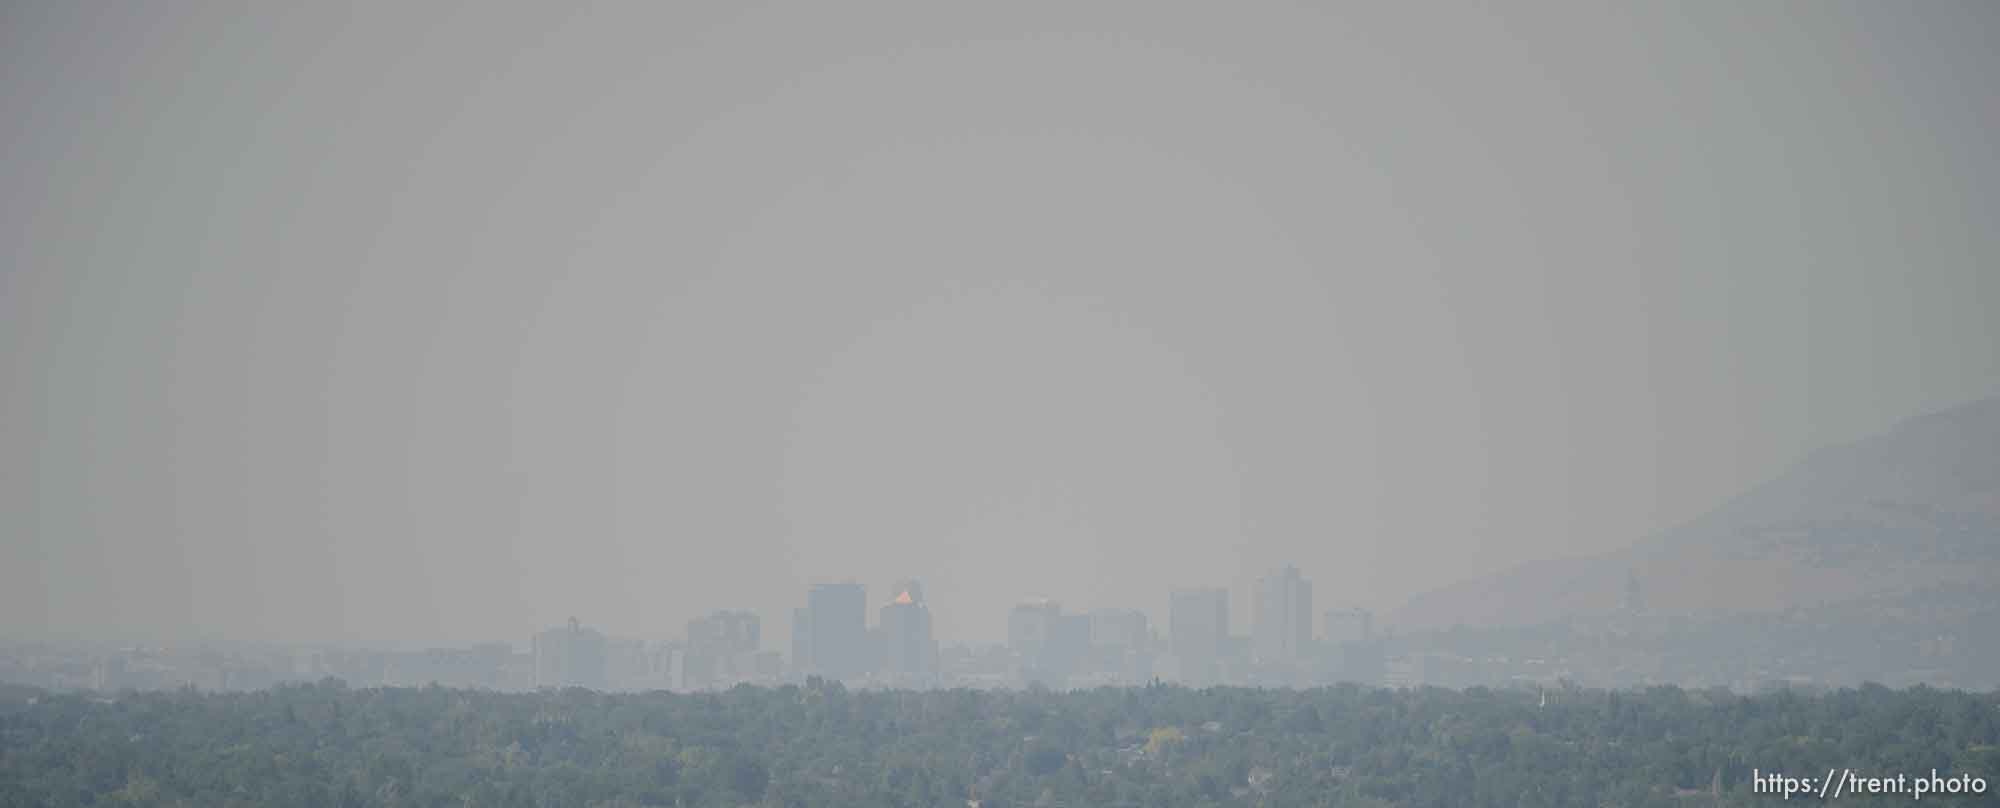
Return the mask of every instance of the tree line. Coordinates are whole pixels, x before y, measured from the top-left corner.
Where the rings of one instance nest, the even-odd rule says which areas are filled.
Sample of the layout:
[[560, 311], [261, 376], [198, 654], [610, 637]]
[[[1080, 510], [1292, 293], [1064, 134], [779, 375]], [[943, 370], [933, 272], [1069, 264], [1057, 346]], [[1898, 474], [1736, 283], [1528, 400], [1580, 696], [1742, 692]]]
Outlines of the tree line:
[[[1751, 793], [1751, 771], [1818, 776], [1833, 767], [1886, 775], [1940, 772], [2000, 779], [2000, 694], [1872, 686], [1821, 693], [1735, 694], [1724, 690], [1436, 689], [1397, 691], [1346, 686], [1298, 691], [1154, 686], [1073, 691], [863, 691], [831, 682], [708, 693], [607, 694], [578, 689], [514, 694], [437, 687], [356, 689], [328, 680], [246, 693], [193, 691], [61, 694], [17, 687], [0, 690], [0, 806], [162, 805], [357, 808], [364, 806], [740, 806], [869, 808], [1067, 806], [1689, 806], [1765, 804], [1774, 797]], [[1908, 803], [1904, 797], [1842, 800], [1855, 805]]]

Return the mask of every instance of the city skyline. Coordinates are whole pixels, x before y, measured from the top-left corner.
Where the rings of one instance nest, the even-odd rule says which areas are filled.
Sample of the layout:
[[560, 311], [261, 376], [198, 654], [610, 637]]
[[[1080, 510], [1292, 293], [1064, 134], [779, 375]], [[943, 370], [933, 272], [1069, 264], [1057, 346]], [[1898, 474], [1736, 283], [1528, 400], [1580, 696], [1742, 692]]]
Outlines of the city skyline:
[[[808, 585], [803, 602], [781, 613], [796, 620], [801, 609], [809, 612], [813, 592], [825, 588], [841, 589], [847, 596], [860, 595], [864, 613], [877, 616], [861, 625], [870, 630], [882, 627], [881, 617], [891, 605], [908, 604], [930, 607], [921, 578], [906, 576], [885, 578], [891, 583], [883, 587], [872, 587], [851, 577], [826, 577]], [[1098, 622], [1124, 614], [1134, 614], [1154, 631], [1171, 625], [1172, 601], [1178, 591], [1214, 592], [1226, 600], [1235, 598], [1256, 599], [1257, 592], [1235, 593], [1227, 586], [1192, 587], [1175, 585], [1162, 587], [1163, 607], [1155, 609], [1135, 604], [1103, 604], [1086, 607], [1065, 607], [1063, 599], [1037, 595], [1025, 596], [1009, 609], [1018, 610], [1024, 605], [1047, 606], [1066, 616], [1085, 618], [1092, 622], [1091, 636], [1099, 634]], [[971, 646], [1008, 645], [1014, 642], [1011, 630], [998, 637], [975, 636], [969, 637], [937, 636], [939, 643]], [[1251, 609], [1235, 612], [1244, 616], [1223, 626], [1225, 632], [1237, 636], [1251, 636], [1258, 624], [1257, 613]], [[1312, 610], [1311, 583], [1299, 578], [1303, 571], [1289, 563], [1260, 575], [1255, 581], [1274, 575], [1290, 575], [1308, 590], [1300, 609]], [[1302, 638], [1318, 639], [1318, 612], [1310, 612], [1303, 628], [1292, 622], [1286, 628]], [[765, 619], [768, 615], [734, 606], [713, 608], [689, 619], [695, 623], [714, 615], [744, 611]], [[768, 644], [775, 648], [793, 645], [793, 634], [773, 635], [767, 630], [773, 624], [767, 622], [765, 636], [782, 637]], [[1376, 614], [1374, 610], [1351, 603], [1328, 611], [1347, 613]], [[659, 638], [658, 633], [641, 632], [632, 636]]]
[[1434, 10], [1400, 4], [1267, 10], [995, 7], [964, 18], [937, 8], [875, 20], [832, 7], [420, 8], [42, 6], [4, 12], [0, 216], [0, 479], [0, 637], [308, 638], [467, 643], [595, 615], [613, 633], [669, 630], [711, 603], [757, 609], [780, 640], [794, 594], [817, 576], [922, 576], [942, 635], [998, 639], [1008, 603], [1041, 593], [1079, 610], [1130, 604], [1162, 619], [1159, 580], [1223, 584], [1244, 616], [1255, 577], [1287, 559], [1313, 571], [1317, 587], [1385, 614], [1433, 590], [1530, 563], [1625, 548], [1688, 521], [1812, 453], [2000, 390], [1992, 140], [2000, 114], [1971, 79], [1993, 73], [1990, 8], [1946, 3], [1910, 8], [1838, 0], [1808, 7], [1655, 5], [1519, 8], [1438, 22]]
[[2000, 770], [2000, 226], [2000, 0], [1783, 0], [1773, 3], [500, 3], [27, 2], [0, 11], [0, 805], [683, 806], [687, 808], [1718, 805], [1910, 780], [1919, 796], [1985, 795]]
[[[792, 613], [794, 636], [767, 644], [764, 615], [749, 610], [721, 607], [686, 621], [679, 635], [665, 640], [609, 634], [579, 615], [532, 633], [523, 645], [510, 640], [408, 651], [363, 648], [343, 651], [299, 643], [279, 665], [226, 661], [213, 650], [135, 646], [92, 658], [81, 673], [56, 673], [48, 685], [104, 690], [183, 683], [214, 690], [242, 689], [321, 677], [354, 678], [359, 685], [417, 685], [430, 682], [490, 689], [721, 690], [740, 684], [774, 685], [820, 678], [861, 686], [911, 688], [1134, 685], [1164, 680], [1192, 685], [1243, 684], [1298, 686], [1379, 679], [1379, 650], [1367, 637], [1324, 640], [1296, 620], [1311, 600], [1279, 612], [1257, 611], [1241, 633], [1229, 622], [1225, 587], [1165, 588], [1170, 604], [1168, 620], [1157, 625], [1142, 609], [1101, 607], [1077, 612], [1047, 598], [1029, 598], [1008, 610], [1008, 639], [998, 644], [935, 635], [927, 589], [919, 578], [897, 578], [873, 609], [866, 586], [850, 581], [821, 582], [808, 587]], [[1287, 563], [1266, 578], [1310, 591], [1298, 568]], [[159, 661], [190, 653], [207, 661], [190, 668], [161, 668]], [[1289, 638], [1279, 658], [1260, 639], [1281, 634]]]

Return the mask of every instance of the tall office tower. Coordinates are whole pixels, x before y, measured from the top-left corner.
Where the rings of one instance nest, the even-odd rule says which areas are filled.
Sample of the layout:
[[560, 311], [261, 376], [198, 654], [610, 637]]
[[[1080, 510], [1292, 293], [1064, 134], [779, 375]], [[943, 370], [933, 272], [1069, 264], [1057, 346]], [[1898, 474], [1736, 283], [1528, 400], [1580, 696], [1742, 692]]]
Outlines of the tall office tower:
[[1257, 581], [1253, 634], [1253, 651], [1258, 662], [1296, 662], [1310, 647], [1312, 635], [1311, 584], [1302, 578], [1298, 569], [1289, 564]]
[[883, 637], [884, 652], [883, 669], [889, 673], [907, 675], [936, 673], [937, 650], [932, 630], [931, 614], [924, 600], [921, 585], [914, 581], [904, 581], [895, 587], [898, 594], [879, 610], [879, 624]]
[[1081, 614], [1071, 615], [1058, 614], [1054, 622], [1051, 633], [1042, 653], [1039, 667], [1053, 676], [1065, 676], [1077, 672], [1083, 665], [1089, 653], [1091, 632], [1090, 616]]
[[1188, 588], [1173, 591], [1170, 596], [1169, 627], [1171, 650], [1178, 663], [1180, 678], [1185, 682], [1197, 685], [1213, 683], [1218, 679], [1218, 664], [1226, 643], [1229, 624], [1227, 590], [1222, 588]]
[[1152, 676], [1153, 642], [1148, 619], [1142, 611], [1124, 609], [1098, 609], [1089, 614], [1090, 649], [1087, 655], [1092, 669], [1098, 673], [1108, 673], [1125, 682], [1143, 682]]
[[862, 585], [854, 583], [815, 584], [807, 594], [811, 637], [812, 671], [822, 676], [837, 679], [856, 679], [868, 673], [873, 669], [865, 610], [867, 593]]
[[1045, 599], [1038, 599], [1015, 605], [1009, 616], [1009, 647], [1031, 680], [1055, 683], [1078, 669], [1089, 652], [1090, 621], [1087, 615], [1064, 615], [1059, 603]]
[[800, 676], [813, 669], [811, 621], [811, 613], [808, 608], [800, 607], [793, 610], [790, 669]]
[[761, 620], [756, 614], [745, 611], [719, 611], [705, 617], [690, 621], [687, 627], [687, 650], [686, 677], [690, 687], [698, 688], [738, 681], [749, 677], [753, 671], [750, 658], [761, 648]]
[[533, 652], [535, 659], [535, 686], [540, 687], [581, 687], [601, 690], [606, 687], [607, 646], [605, 636], [594, 630], [583, 628], [575, 618], [571, 618], [567, 626], [547, 630], [536, 635], [533, 640]]
[[1061, 615], [1061, 608], [1059, 603], [1046, 599], [1037, 599], [1017, 604], [1010, 612], [1008, 626], [1008, 648], [1027, 664], [1038, 664], [1040, 657], [1056, 631], [1056, 624]]

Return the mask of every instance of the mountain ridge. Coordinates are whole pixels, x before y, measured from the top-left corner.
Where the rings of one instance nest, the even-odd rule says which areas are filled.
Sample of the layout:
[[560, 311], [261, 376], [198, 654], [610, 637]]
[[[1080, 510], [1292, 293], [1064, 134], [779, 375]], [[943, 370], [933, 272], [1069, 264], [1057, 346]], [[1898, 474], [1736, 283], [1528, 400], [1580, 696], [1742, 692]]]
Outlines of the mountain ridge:
[[1519, 626], [1628, 609], [1690, 614], [1781, 611], [1962, 583], [2000, 580], [2000, 395], [1905, 419], [1881, 433], [1816, 449], [1777, 477], [1746, 489], [1701, 515], [1619, 549], [1599, 554], [1526, 562], [1493, 574], [1451, 584], [1416, 596], [1388, 617], [1400, 629]]

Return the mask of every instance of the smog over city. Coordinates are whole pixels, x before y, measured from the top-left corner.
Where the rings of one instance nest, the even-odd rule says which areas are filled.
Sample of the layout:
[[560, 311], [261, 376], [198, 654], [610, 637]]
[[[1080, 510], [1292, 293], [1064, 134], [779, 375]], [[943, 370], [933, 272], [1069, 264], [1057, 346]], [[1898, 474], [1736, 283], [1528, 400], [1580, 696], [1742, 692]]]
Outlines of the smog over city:
[[[1767, 3], [905, 4], [4, 4], [0, 21], [0, 805], [1274, 805], [1759, 804], [1800, 793], [1905, 803], [1920, 774], [1930, 796], [1978, 800], [2000, 765], [2000, 149], [2000, 7], [1986, 2]], [[228, 742], [166, 716], [177, 708], [262, 729]], [[290, 760], [252, 771], [197, 751], [233, 743]], [[852, 751], [833, 740], [880, 732], [928, 755]], [[1656, 721], [1684, 746], [1654, 749], [1611, 728]], [[489, 728], [440, 738], [428, 711]], [[556, 758], [547, 721], [579, 734]]]

